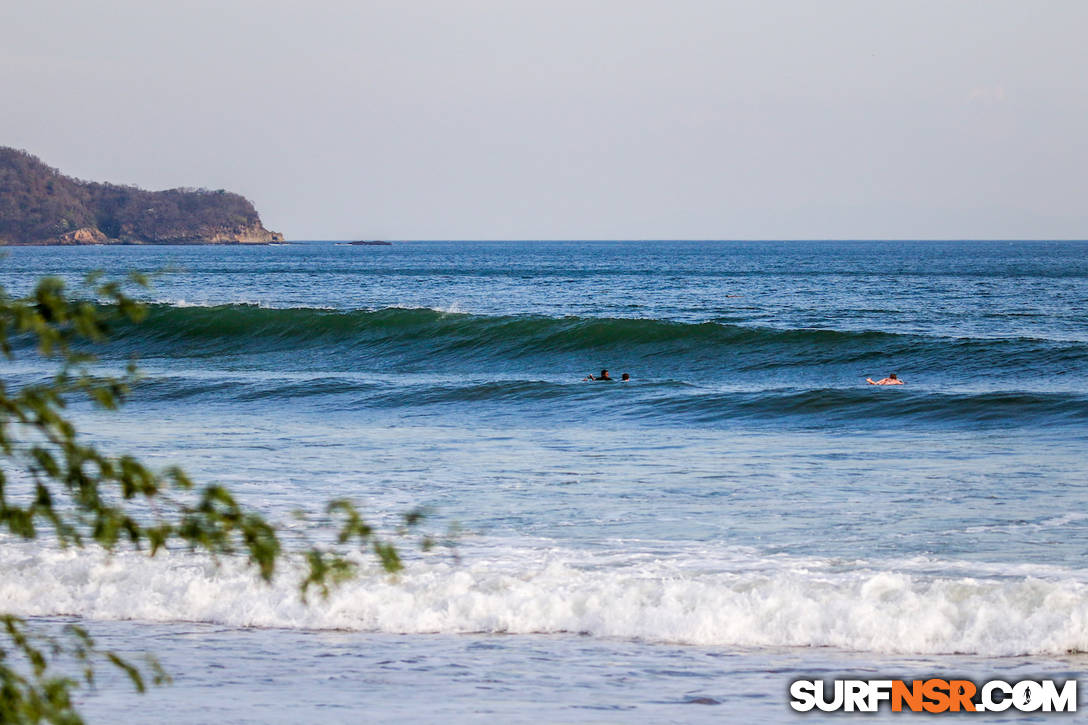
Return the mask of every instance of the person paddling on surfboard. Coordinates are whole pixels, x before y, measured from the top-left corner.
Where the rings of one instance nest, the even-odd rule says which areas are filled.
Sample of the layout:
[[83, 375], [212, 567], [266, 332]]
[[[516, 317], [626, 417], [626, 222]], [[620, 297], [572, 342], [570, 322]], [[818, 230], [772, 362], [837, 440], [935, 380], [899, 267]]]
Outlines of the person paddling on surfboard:
[[905, 384], [902, 380], [898, 379], [896, 374], [892, 372], [889, 376], [878, 381], [873, 381], [870, 376], [865, 379], [870, 385], [901, 385]]
[[587, 376], [584, 380], [607, 381], [615, 381], [609, 375], [607, 369], [602, 369], [600, 375], [596, 377], [591, 374]]

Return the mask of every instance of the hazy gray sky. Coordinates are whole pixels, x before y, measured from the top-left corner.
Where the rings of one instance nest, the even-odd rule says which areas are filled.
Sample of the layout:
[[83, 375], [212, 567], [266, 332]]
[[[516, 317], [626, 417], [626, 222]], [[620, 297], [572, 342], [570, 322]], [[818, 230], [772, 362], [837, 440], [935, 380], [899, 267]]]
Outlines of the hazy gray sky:
[[26, 149], [73, 176], [153, 187], [198, 186], [236, 190], [254, 201], [266, 225], [295, 239], [374, 238], [947, 238], [1088, 237], [1088, 2], [1073, 0], [893, 2], [826, 0], [724, 2], [642, 1], [276, 1], [0, 0], [0, 143]]

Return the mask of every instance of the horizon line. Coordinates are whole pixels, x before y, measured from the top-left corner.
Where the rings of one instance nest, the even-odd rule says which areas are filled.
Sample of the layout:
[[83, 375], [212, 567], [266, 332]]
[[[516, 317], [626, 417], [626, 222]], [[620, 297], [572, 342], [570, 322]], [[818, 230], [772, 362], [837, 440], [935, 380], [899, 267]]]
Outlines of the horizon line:
[[[810, 238], [617, 238], [466, 238], [450, 237], [446, 238], [382, 238], [366, 239], [366, 241], [413, 242], [834, 242], [1088, 242], [1088, 237], [1034, 237], [1000, 238], [968, 237], [928, 238], [894, 237], [872, 237], [840, 238], [832, 237]], [[285, 240], [286, 242], [345, 243], [365, 240], [358, 238], [298, 238]]]

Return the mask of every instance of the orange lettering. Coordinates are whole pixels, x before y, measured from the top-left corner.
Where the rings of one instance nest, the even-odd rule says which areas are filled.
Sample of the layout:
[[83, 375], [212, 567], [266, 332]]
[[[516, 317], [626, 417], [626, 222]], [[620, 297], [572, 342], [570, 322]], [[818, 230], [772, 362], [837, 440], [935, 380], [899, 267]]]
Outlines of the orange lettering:
[[912, 681], [912, 687], [908, 688], [905, 682], [901, 680], [895, 680], [892, 685], [891, 698], [891, 709], [895, 712], [902, 712], [904, 700], [911, 711], [918, 712], [923, 709], [922, 681], [916, 680]]
[[971, 682], [967, 680], [953, 680], [949, 682], [950, 696], [950, 710], [956, 712], [961, 711], [961, 706], [964, 711], [972, 712], [975, 711], [975, 706], [971, 699], [976, 694], [976, 686]]
[[935, 713], [941, 713], [949, 710], [949, 683], [942, 679], [931, 679], [924, 682], [922, 690], [924, 695], [929, 701], [924, 703], [923, 707], [926, 712]]

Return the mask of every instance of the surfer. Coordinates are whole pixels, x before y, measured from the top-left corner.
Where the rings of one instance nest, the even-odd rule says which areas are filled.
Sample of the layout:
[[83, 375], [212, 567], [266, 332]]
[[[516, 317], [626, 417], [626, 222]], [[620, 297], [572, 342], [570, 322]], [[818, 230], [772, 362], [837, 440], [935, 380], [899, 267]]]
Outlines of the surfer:
[[591, 374], [587, 376], [584, 380], [607, 381], [614, 381], [614, 379], [609, 376], [607, 369], [602, 369], [600, 375], [595, 377]]
[[630, 377], [629, 373], [626, 373], [626, 372], [622, 374], [621, 379], [622, 382], [629, 382], [631, 378]]
[[904, 385], [903, 381], [899, 379], [895, 373], [891, 373], [889, 376], [878, 381], [874, 381], [871, 377], [867, 377], [866, 380], [870, 385]]

